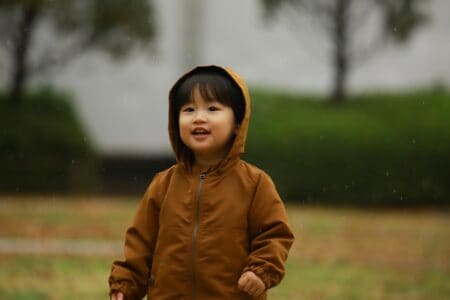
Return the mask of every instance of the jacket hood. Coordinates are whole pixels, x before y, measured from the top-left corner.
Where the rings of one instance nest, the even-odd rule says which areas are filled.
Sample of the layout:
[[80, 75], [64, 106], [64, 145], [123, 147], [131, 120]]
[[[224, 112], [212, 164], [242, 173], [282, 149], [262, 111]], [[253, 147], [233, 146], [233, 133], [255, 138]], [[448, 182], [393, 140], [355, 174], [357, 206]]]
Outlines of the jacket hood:
[[245, 104], [245, 113], [232, 146], [228, 154], [216, 167], [219, 168], [223, 168], [226, 164], [239, 158], [242, 153], [244, 153], [250, 114], [250, 95], [245, 81], [234, 71], [231, 68], [214, 65], [210, 65], [206, 66], [198, 66], [192, 69], [180, 77], [171, 88], [169, 94], [169, 122], [168, 127], [171, 144], [176, 157], [177, 161], [189, 169], [190, 167], [190, 162], [186, 161], [186, 158], [180, 156], [180, 149], [182, 142], [179, 136], [178, 131], [179, 129], [174, 119], [174, 94], [179, 85], [188, 77], [192, 74], [204, 69], [205, 70], [212, 70], [216, 72], [225, 74], [231, 78], [237, 85], [242, 93]]

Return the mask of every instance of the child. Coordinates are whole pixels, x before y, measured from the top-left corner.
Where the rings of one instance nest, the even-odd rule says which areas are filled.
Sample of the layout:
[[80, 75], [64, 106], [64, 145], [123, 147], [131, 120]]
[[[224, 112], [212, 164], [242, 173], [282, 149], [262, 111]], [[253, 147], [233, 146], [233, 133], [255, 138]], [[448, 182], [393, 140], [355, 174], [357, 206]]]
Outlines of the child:
[[142, 299], [146, 293], [149, 299], [163, 300], [168, 299], [266, 299], [266, 290], [278, 284], [284, 276], [284, 263], [294, 239], [293, 234], [288, 224], [285, 208], [269, 176], [258, 168], [240, 159], [244, 149], [250, 113], [250, 97], [244, 81], [232, 70], [216, 66], [200, 66], [187, 73], [176, 82], [169, 94], [169, 135], [177, 160], [177, 164], [157, 174], [150, 184], [140, 204], [133, 222], [126, 234], [124, 260], [114, 262], [109, 280], [111, 299]]

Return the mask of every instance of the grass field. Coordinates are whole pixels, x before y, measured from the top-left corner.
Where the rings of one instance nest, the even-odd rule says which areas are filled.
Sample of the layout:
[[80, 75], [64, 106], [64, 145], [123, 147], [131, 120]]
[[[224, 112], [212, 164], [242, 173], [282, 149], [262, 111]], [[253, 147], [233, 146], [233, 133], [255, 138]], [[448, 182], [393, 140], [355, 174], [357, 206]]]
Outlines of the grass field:
[[[297, 238], [287, 263], [287, 273], [284, 281], [270, 292], [270, 299], [340, 300], [357, 299], [381, 300], [398, 299], [412, 300], [427, 299], [450, 299], [450, 222], [449, 213], [445, 211], [372, 211], [288, 205], [288, 213]], [[38, 197], [30, 198], [7, 197], [0, 198], [0, 238], [63, 239], [120, 240], [133, 215], [137, 199], [85, 198]], [[107, 279], [111, 262], [116, 257], [102, 256], [91, 257], [63, 255], [28, 255], [0, 254], [0, 299], [107, 299]]]

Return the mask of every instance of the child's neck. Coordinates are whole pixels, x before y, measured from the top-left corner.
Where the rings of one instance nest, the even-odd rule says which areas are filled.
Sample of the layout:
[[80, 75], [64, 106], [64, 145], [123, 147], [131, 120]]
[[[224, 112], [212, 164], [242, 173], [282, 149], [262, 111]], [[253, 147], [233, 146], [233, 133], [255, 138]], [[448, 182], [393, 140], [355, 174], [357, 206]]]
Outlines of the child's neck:
[[208, 168], [217, 165], [223, 158], [224, 157], [216, 158], [206, 158], [196, 157], [195, 160], [195, 164], [197, 165], [201, 168]]
[[230, 150], [232, 144], [232, 140], [228, 145], [219, 151], [214, 153], [215, 154], [208, 154], [194, 153], [195, 160], [195, 164], [201, 168], [201, 169], [206, 168], [212, 167], [218, 164], [226, 157]]

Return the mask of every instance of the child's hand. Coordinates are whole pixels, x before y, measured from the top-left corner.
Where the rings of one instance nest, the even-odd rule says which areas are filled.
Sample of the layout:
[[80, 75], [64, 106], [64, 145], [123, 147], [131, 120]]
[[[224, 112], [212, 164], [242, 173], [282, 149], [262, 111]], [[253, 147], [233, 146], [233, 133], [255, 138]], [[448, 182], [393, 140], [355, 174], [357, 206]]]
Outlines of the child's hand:
[[238, 287], [240, 290], [245, 292], [252, 296], [259, 296], [265, 289], [265, 285], [263, 281], [253, 272], [252, 271], [248, 271], [244, 273], [243, 273], [240, 278], [238, 282]]
[[123, 293], [119, 292], [117, 293], [115, 293], [111, 295], [110, 300], [123, 300], [124, 298], [124, 297]]

